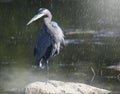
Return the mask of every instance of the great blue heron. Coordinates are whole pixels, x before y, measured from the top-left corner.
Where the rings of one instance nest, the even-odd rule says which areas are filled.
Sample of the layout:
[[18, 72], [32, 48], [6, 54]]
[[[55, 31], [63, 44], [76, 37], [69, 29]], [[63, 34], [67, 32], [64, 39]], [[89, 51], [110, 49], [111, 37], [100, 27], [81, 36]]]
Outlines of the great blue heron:
[[52, 21], [51, 22], [52, 16], [52, 15], [49, 10], [44, 8], [40, 8], [38, 11], [38, 15], [37, 13], [27, 24], [28, 25], [34, 21], [42, 17], [44, 17], [44, 24], [42, 28], [38, 34], [35, 44], [34, 50], [34, 54], [36, 62], [36, 65], [42, 68], [46, 68], [47, 74], [47, 79], [48, 77], [48, 61], [50, 57], [51, 59], [51, 57], [56, 55], [59, 54], [60, 47], [61, 43], [64, 43], [64, 35], [62, 30], [58, 25], [56, 22]]

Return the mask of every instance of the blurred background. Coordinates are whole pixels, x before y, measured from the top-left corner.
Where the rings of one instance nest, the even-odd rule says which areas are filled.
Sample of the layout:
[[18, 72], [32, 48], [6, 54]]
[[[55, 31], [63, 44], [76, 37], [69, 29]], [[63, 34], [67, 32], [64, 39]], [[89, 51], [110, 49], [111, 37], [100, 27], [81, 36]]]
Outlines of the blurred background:
[[36, 37], [44, 21], [41, 19], [35, 22], [28, 26], [26, 25], [29, 20], [34, 16], [40, 7], [48, 8], [51, 12], [53, 16], [53, 20], [56, 21], [63, 30], [65, 34], [66, 44], [67, 45], [63, 46], [59, 55], [50, 59], [49, 64], [50, 70], [49, 80], [58, 80], [68, 82], [80, 82], [88, 84], [93, 86], [110, 90], [116, 93], [120, 93], [120, 1], [118, 0], [0, 0], [0, 94], [17, 94], [22, 91], [25, 86], [30, 83], [36, 81], [45, 81], [45, 70], [37, 69], [33, 68], [35, 61], [33, 56], [33, 52], [34, 44]]

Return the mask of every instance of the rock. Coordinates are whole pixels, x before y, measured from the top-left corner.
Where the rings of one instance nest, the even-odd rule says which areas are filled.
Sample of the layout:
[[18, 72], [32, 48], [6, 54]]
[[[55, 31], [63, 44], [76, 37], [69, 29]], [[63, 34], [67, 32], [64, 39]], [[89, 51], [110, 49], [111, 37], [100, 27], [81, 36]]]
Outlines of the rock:
[[118, 28], [105, 28], [107, 29], [103, 29], [99, 30], [94, 33], [94, 37], [120, 37], [120, 29]]
[[45, 82], [35, 82], [30, 84], [25, 87], [24, 93], [27, 94], [108, 94], [111, 92], [109, 91], [104, 89], [100, 89], [92, 86], [81, 83], [64, 82], [59, 81], [49, 81], [46, 85]]
[[112, 65], [107, 67], [107, 69], [111, 69], [115, 70], [120, 71], [120, 64], [116, 65]]

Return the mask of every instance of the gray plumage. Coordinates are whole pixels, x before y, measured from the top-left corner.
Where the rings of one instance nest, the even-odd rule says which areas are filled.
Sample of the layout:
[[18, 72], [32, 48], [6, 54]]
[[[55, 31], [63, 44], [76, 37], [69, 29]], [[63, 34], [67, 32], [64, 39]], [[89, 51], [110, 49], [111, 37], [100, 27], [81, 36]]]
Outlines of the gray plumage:
[[44, 8], [40, 8], [37, 15], [36, 15], [29, 21], [27, 25], [28, 25], [34, 21], [44, 16], [45, 16], [44, 19], [44, 23], [41, 29], [38, 34], [37, 38], [36, 39], [34, 50], [34, 54], [36, 61], [36, 65], [42, 67], [40, 68], [48, 67], [48, 61], [50, 57], [51, 59], [51, 57], [56, 55], [59, 54], [61, 44], [64, 43], [64, 35], [62, 30], [58, 25], [56, 22], [52, 21], [51, 22], [52, 16], [49, 10]]

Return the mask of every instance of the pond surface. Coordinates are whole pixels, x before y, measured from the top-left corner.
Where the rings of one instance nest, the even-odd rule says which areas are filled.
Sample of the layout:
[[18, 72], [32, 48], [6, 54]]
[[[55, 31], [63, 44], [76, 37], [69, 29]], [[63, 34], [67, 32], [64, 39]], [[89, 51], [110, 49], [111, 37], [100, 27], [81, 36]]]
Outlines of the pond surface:
[[[58, 80], [68, 82], [80, 82], [84, 83], [101, 88], [111, 90], [117, 93], [120, 93], [120, 71], [108, 68], [108, 66], [120, 64], [120, 36], [119, 21], [120, 15], [116, 12], [119, 11], [119, 6], [120, 2], [113, 2], [110, 0], [108, 0], [112, 2], [107, 2], [107, 0], [101, 0], [101, 2], [97, 0], [83, 0], [85, 1], [79, 0], [57, 0], [59, 1], [53, 0], [47, 0], [46, 2], [42, 0], [41, 1], [27, 0], [22, 1], [14, 0], [7, 0], [4, 3], [3, 0], [0, 0], [0, 59], [0, 94], [18, 94], [18, 92], [22, 91], [24, 87], [28, 84], [32, 82], [39, 81], [45, 81], [46, 79], [45, 70], [40, 69], [38, 68], [34, 68], [33, 66], [35, 62], [33, 55], [34, 42], [37, 34], [39, 30], [42, 25], [42, 20], [37, 21], [33, 23], [29, 26], [26, 26], [27, 23], [40, 7], [44, 7], [49, 8], [53, 15], [53, 20], [59, 23], [61, 27], [65, 32], [66, 45], [62, 47], [59, 55], [54, 57], [50, 59], [49, 64], [49, 80]], [[113, 9], [115, 13], [109, 12], [109, 8]], [[96, 4], [101, 5], [99, 10]], [[110, 17], [109, 14], [114, 14]], [[111, 5], [107, 6], [107, 4], [108, 3]], [[115, 15], [116, 19], [113, 19]], [[99, 16], [99, 11], [101, 13]], [[108, 13], [104, 12], [107, 11]]]

